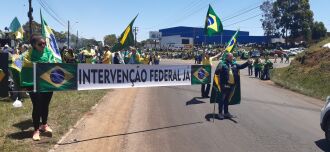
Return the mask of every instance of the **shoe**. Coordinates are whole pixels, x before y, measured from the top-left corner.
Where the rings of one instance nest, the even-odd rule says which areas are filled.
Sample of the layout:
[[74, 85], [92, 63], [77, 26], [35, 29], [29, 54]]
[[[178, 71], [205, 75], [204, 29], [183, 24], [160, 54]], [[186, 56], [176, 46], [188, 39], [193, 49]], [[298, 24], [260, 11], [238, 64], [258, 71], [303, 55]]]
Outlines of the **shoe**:
[[224, 117], [228, 119], [235, 117], [229, 113], [225, 113], [227, 114], [224, 114]]
[[39, 129], [42, 133], [43, 132], [52, 133], [52, 129], [48, 126], [48, 124], [44, 125], [41, 125]]
[[225, 118], [223, 114], [219, 113], [218, 115], [220, 120], [223, 120]]
[[32, 140], [33, 139], [35, 141], [40, 141], [40, 134], [39, 130], [37, 130], [33, 132]]

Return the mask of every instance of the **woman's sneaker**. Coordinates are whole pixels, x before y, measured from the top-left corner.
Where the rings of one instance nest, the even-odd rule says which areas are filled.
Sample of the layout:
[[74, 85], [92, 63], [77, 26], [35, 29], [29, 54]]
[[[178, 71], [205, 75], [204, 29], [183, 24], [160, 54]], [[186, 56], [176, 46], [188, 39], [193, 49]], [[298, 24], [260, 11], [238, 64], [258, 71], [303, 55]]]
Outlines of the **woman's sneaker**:
[[40, 134], [39, 130], [37, 130], [33, 132], [32, 140], [33, 139], [35, 141], [40, 141]]
[[41, 132], [45, 132], [52, 133], [52, 129], [48, 126], [50, 125], [45, 124], [47, 125], [41, 125], [39, 129]]

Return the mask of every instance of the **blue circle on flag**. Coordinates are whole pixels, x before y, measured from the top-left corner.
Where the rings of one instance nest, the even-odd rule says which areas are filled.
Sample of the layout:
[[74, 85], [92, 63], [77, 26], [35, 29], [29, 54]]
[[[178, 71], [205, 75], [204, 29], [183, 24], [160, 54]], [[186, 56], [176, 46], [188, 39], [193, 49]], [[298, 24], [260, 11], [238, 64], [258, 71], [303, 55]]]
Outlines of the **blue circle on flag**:
[[55, 69], [51, 71], [50, 78], [52, 82], [56, 84], [60, 84], [64, 81], [65, 77], [65, 73], [60, 69]]
[[198, 71], [198, 77], [199, 79], [203, 79], [205, 76], [205, 71], [202, 69]]
[[230, 46], [234, 45], [234, 41], [233, 39], [230, 43]]
[[212, 25], [212, 23], [213, 25], [215, 21], [214, 20], [212, 17], [208, 16], [208, 26]]

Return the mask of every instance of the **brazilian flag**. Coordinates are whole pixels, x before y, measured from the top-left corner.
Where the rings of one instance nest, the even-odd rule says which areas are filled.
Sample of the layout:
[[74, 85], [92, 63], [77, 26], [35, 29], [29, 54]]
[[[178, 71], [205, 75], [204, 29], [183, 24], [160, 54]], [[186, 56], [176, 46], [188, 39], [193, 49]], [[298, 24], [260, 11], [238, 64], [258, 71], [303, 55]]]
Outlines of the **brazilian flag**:
[[212, 7], [211, 6], [210, 4], [209, 7], [206, 17], [205, 24], [205, 34], [209, 36], [211, 36], [222, 32], [223, 30], [223, 26], [220, 19], [216, 14]]
[[38, 63], [36, 67], [36, 73], [37, 81], [36, 83], [38, 92], [61, 91], [68, 90], [77, 90], [77, 75], [76, 77], [77, 71], [77, 64], [64, 64], [42, 63]]
[[133, 46], [134, 44], [133, 26], [134, 22], [138, 15], [137, 15], [126, 28], [119, 38], [118, 37], [118, 42], [116, 43], [112, 49], [112, 52], [120, 51], [121, 50], [130, 47], [128, 46]]
[[226, 49], [227, 52], [230, 53], [233, 51], [236, 46], [237, 42], [238, 34], [239, 30], [236, 31], [236, 32], [232, 37], [228, 43]]
[[[221, 87], [221, 77], [222, 77], [219, 73], [215, 73], [213, 79], [212, 89], [211, 94], [210, 101], [211, 103], [215, 103], [219, 101], [221, 101], [222, 97], [222, 91], [220, 85]], [[240, 79], [238, 78], [239, 79], [234, 81], [237, 81], [234, 83], [236, 83], [234, 91], [230, 94], [229, 105], [233, 105], [240, 104], [241, 100], [241, 92]], [[224, 61], [220, 61], [217, 68], [216, 69], [220, 68], [218, 67], [221, 66], [225, 66], [225, 65]]]
[[18, 19], [17, 18], [16, 16], [11, 23], [9, 29], [10, 27], [10, 29], [13, 33], [14, 31], [15, 39], [23, 39], [24, 35], [24, 31], [23, 28], [20, 23]]
[[193, 84], [210, 84], [211, 80], [211, 66], [209, 65], [192, 65], [192, 69], [191, 73], [192, 77], [191, 82]]

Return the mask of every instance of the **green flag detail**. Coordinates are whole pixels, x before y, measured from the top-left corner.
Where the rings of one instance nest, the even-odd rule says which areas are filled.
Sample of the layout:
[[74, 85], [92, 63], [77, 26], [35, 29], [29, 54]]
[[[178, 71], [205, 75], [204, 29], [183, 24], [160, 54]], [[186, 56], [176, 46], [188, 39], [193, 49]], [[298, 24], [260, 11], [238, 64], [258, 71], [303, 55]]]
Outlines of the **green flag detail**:
[[36, 73], [37, 79], [37, 90], [41, 92], [50, 91], [55, 91], [72, 90], [76, 90], [77, 88], [77, 81], [76, 77], [77, 71], [77, 65], [75, 64], [38, 64]]
[[10, 28], [11, 31], [14, 32], [16, 40], [17, 39], [23, 39], [23, 35], [24, 31], [23, 28], [17, 18], [16, 16], [11, 23], [9, 28]]
[[130, 46], [133, 46], [134, 44], [133, 26], [134, 22], [138, 15], [137, 15], [126, 28], [119, 38], [118, 39], [118, 43], [116, 43], [112, 49], [112, 52], [119, 51], [126, 48]]
[[216, 14], [212, 7], [211, 6], [210, 4], [209, 7], [206, 17], [205, 24], [205, 34], [209, 36], [211, 36], [222, 32], [223, 30], [223, 26], [220, 19]]
[[207, 65], [192, 65], [192, 69], [191, 74], [192, 75], [191, 84], [209, 84], [211, 81], [211, 66]]
[[238, 34], [239, 30], [237, 30], [235, 34], [234, 34], [230, 40], [227, 45], [226, 50], [228, 53], [231, 53], [235, 47], [237, 43]]

